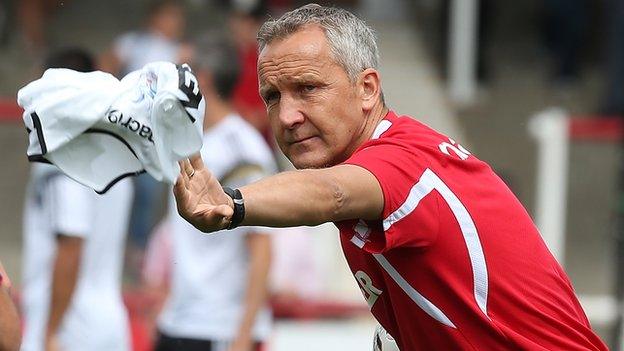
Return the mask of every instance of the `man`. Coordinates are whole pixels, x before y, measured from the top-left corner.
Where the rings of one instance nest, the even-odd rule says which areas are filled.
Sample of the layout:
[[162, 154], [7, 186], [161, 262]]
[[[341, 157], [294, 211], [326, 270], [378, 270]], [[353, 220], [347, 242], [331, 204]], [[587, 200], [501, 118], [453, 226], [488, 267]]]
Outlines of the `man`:
[[15, 351], [19, 349], [21, 340], [20, 320], [11, 296], [11, 282], [1, 262], [0, 263], [0, 351]]
[[378, 51], [372, 30], [348, 11], [314, 5], [306, 5], [264, 24], [259, 33], [259, 69], [260, 92], [266, 104], [270, 122], [280, 148], [299, 170], [282, 173], [232, 191], [222, 187], [197, 157], [182, 163], [181, 174], [174, 189], [180, 215], [204, 232], [244, 225], [282, 226], [313, 225], [330, 221], [338, 226], [345, 256], [373, 314], [403, 350], [607, 350], [606, 346], [593, 332], [567, 277], [548, 250], [527, 213], [503, 182], [482, 162], [453, 140], [406, 116], [399, 116], [385, 106], [378, 70]]
[[185, 10], [182, 2], [177, 0], [151, 0], [148, 4], [147, 14], [145, 20], [145, 29], [125, 33], [115, 40], [112, 46], [100, 59], [99, 64], [103, 70], [113, 74], [122, 76], [130, 72], [140, 69], [147, 64], [156, 61], [164, 61], [184, 63], [190, 58], [190, 45], [181, 43], [181, 39], [184, 35], [186, 21]]
[[[57, 168], [51, 165], [37, 163], [32, 166], [26, 197], [24, 213], [24, 237], [23, 306], [25, 325], [25, 331], [22, 351], [131, 350], [128, 319], [121, 295], [121, 277], [123, 252], [132, 196], [132, 187], [129, 180], [122, 180], [104, 195], [98, 195], [92, 190], [63, 175]], [[54, 53], [46, 63], [46, 68], [69, 68], [79, 71], [86, 72], [94, 70], [92, 58], [81, 49], [69, 49]]]
[[[168, 225], [172, 249], [170, 294], [158, 322], [160, 336], [156, 347], [156, 351], [193, 350], [212, 350], [245, 351], [258, 350], [269, 335], [271, 325], [270, 314], [266, 304], [270, 258], [270, 240], [265, 229], [251, 227], [239, 228], [213, 236], [204, 236], [177, 214], [174, 202], [171, 198]], [[206, 36], [199, 44], [193, 66], [206, 102], [206, 110], [204, 118], [204, 138], [201, 152], [207, 164], [222, 183], [232, 186], [240, 186], [275, 172], [276, 168], [271, 151], [257, 131], [232, 110], [231, 103], [234, 89], [240, 70], [235, 47], [219, 35]]]

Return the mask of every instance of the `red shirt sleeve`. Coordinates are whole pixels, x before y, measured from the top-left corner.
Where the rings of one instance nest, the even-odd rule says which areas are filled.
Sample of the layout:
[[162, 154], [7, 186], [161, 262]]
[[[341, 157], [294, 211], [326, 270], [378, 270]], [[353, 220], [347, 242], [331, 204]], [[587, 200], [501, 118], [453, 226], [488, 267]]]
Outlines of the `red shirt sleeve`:
[[[399, 247], [425, 247], [431, 244], [437, 237], [439, 224], [438, 192], [429, 190], [425, 194], [426, 187], [419, 186], [420, 177], [426, 169], [427, 159], [422, 153], [390, 138], [383, 138], [367, 142], [344, 163], [355, 165], [365, 168], [375, 176], [381, 187], [384, 198], [384, 206], [381, 220], [383, 225], [370, 225], [379, 229], [367, 239], [371, 241], [365, 248], [373, 252], [380, 252]], [[399, 220], [391, 220], [399, 216]]]

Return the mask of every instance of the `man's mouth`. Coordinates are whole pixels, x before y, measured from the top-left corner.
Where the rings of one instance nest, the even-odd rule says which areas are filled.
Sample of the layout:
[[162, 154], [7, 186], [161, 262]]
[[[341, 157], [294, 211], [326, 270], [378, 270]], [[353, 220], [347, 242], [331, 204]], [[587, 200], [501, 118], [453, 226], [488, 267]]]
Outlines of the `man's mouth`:
[[310, 137], [300, 138], [299, 138], [294, 141], [290, 143], [292, 144], [298, 144], [312, 139], [316, 137], [317, 136], [308, 136]]

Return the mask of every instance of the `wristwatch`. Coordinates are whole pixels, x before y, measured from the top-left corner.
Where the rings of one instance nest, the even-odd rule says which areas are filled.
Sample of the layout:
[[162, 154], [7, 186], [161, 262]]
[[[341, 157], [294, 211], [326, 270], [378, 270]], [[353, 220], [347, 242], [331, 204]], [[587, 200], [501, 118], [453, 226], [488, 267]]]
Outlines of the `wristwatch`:
[[223, 187], [223, 191], [233, 200], [234, 205], [232, 218], [230, 223], [227, 229], [233, 229], [239, 226], [242, 222], [244, 218], [245, 214], [245, 210], [244, 201], [241, 193], [239, 189], [234, 189], [227, 187]]

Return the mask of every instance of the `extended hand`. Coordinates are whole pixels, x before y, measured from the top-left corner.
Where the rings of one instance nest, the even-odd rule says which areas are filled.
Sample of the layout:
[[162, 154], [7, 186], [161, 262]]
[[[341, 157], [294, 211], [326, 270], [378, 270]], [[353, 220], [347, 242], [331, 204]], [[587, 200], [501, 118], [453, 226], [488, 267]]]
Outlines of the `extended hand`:
[[204, 167], [201, 156], [196, 155], [187, 160], [180, 162], [180, 174], [174, 186], [174, 195], [176, 200], [178, 212], [182, 217], [202, 232], [212, 232], [227, 228], [230, 224], [233, 213], [233, 204], [231, 198], [225, 194], [217, 179]]

